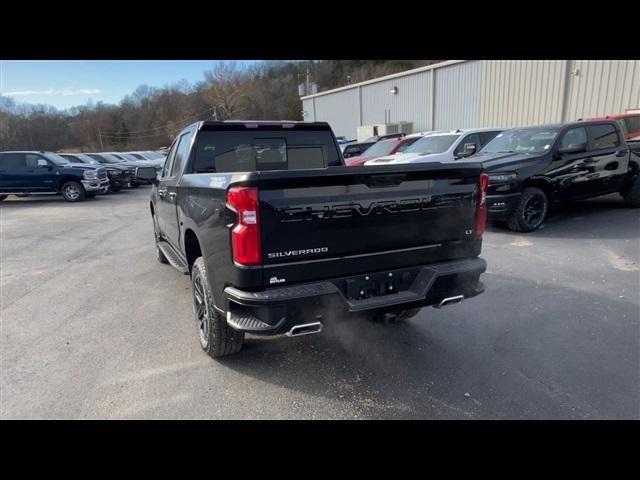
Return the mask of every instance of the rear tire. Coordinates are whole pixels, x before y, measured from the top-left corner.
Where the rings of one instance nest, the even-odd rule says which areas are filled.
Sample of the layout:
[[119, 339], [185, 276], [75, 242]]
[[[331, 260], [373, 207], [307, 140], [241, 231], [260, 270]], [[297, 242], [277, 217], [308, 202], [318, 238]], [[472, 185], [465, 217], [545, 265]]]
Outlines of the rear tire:
[[623, 197], [625, 205], [630, 208], [640, 208], [640, 174], [634, 181], [631, 187], [621, 193]]
[[209, 284], [204, 259], [198, 256], [193, 265], [191, 276], [194, 314], [198, 328], [201, 347], [211, 358], [218, 358], [236, 353], [241, 350], [244, 340], [244, 332], [237, 331], [228, 325], [224, 316], [216, 310]]
[[74, 181], [70, 181], [65, 183], [62, 187], [61, 192], [64, 199], [69, 202], [76, 202], [84, 200], [86, 195], [84, 188], [81, 183]]
[[119, 192], [122, 188], [121, 186], [111, 186], [110, 189], [111, 192], [115, 193]]
[[548, 207], [548, 200], [545, 192], [540, 189], [533, 187], [525, 188], [525, 189], [519, 200], [517, 205], [507, 223], [510, 229], [517, 232], [530, 232], [539, 228], [546, 218]]

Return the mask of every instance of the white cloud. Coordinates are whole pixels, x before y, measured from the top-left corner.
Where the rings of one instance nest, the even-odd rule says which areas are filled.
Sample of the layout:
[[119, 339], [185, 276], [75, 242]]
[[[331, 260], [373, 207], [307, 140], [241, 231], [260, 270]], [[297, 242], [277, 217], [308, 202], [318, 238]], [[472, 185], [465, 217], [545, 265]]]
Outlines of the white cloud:
[[63, 96], [82, 95], [92, 95], [101, 93], [101, 90], [97, 89], [64, 89], [60, 90], [48, 89], [46, 90], [25, 90], [21, 91], [5, 92], [0, 95], [3, 96], [22, 96], [45, 95], [59, 95]]

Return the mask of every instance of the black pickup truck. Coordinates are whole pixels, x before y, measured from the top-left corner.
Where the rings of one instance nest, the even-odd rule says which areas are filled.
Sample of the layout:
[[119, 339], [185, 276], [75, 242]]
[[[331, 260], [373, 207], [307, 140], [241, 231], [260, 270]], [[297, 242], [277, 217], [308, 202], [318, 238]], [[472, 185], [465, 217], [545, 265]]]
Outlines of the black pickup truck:
[[507, 130], [498, 135], [470, 160], [481, 162], [490, 179], [487, 201], [489, 220], [506, 221], [510, 229], [520, 232], [530, 232], [540, 227], [546, 217], [549, 205], [564, 201], [588, 198], [617, 192], [621, 194], [627, 207], [640, 208], [640, 146], [637, 142], [626, 144], [616, 121], [580, 121], [570, 123], [539, 126]]
[[150, 202], [158, 260], [191, 275], [194, 311], [203, 349], [214, 358], [240, 351], [245, 332], [261, 335], [285, 334], [289, 336], [318, 333], [327, 318], [346, 318], [351, 314], [362, 314], [389, 322], [414, 316], [420, 307], [453, 305], [485, 290], [479, 278], [487, 266], [480, 254], [486, 214], [484, 199], [488, 180], [476, 162], [346, 168], [331, 128], [325, 122], [203, 122], [186, 127], [174, 140], [160, 177], [153, 184]]

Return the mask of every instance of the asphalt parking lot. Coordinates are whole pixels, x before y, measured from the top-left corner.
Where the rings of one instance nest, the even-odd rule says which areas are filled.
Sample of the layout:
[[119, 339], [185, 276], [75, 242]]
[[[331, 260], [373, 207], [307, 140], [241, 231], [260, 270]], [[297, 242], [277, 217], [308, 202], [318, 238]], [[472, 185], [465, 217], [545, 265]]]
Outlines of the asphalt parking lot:
[[195, 419], [640, 419], [640, 211], [624, 208], [618, 195], [569, 204], [553, 211], [544, 228], [531, 234], [515, 234], [492, 224], [485, 235], [483, 254], [489, 265], [483, 279], [487, 292], [460, 305], [440, 310], [428, 308], [405, 324], [387, 327], [365, 321], [331, 321], [321, 334], [290, 339], [249, 337], [242, 353], [215, 362], [201, 351], [192, 312], [189, 278], [156, 261], [148, 205], [148, 186], [75, 204], [66, 203], [59, 197], [10, 198], [0, 204], [1, 369], [0, 407], [2, 419]]

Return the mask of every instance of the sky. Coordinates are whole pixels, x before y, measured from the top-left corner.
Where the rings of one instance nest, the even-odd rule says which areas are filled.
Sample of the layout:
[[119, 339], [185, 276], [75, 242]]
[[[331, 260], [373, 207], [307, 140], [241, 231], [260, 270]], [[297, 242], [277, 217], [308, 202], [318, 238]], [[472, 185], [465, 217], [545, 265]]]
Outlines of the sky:
[[[204, 80], [204, 71], [212, 68], [217, 61], [213, 60], [207, 61], [166, 60], [156, 61], [14, 61], [0, 60], [0, 95], [12, 97], [17, 103], [43, 103], [62, 109], [85, 104], [90, 98], [92, 102], [117, 103], [126, 95], [130, 94], [140, 85], [159, 87], [185, 80], [191, 84]], [[257, 61], [244, 60], [237, 62], [241, 68]]]

